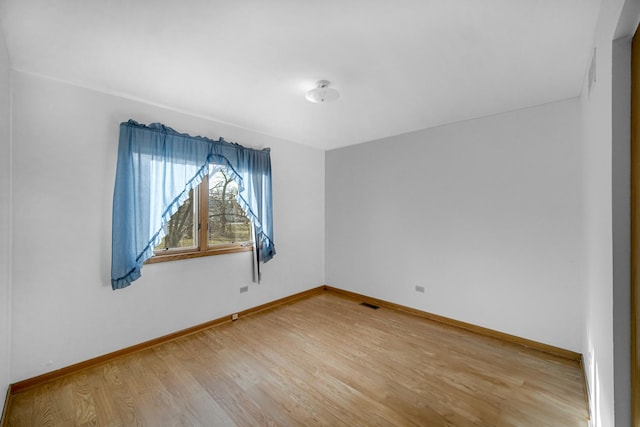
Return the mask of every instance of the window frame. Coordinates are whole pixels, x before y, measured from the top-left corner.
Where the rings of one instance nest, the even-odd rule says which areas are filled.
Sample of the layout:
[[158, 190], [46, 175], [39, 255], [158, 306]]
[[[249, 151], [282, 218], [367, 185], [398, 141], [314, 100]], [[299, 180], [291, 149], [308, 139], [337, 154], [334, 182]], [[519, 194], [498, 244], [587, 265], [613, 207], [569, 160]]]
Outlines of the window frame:
[[252, 240], [245, 242], [218, 244], [213, 246], [209, 246], [208, 241], [208, 231], [209, 223], [208, 219], [209, 211], [209, 175], [207, 174], [194, 190], [194, 198], [197, 194], [196, 204], [197, 208], [197, 239], [198, 245], [194, 247], [184, 248], [174, 248], [158, 251], [154, 251], [154, 255], [144, 262], [149, 264], [172, 261], [195, 258], [242, 252], [254, 251], [255, 239], [252, 226]]

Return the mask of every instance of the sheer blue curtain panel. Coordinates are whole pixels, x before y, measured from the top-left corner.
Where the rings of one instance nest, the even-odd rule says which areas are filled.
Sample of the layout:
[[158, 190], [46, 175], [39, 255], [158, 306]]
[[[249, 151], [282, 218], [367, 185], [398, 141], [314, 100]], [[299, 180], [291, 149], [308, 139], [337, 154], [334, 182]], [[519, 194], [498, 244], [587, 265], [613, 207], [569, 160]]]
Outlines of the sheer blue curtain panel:
[[152, 256], [154, 247], [158, 245], [164, 236], [163, 227], [188, 196], [190, 190], [196, 187], [207, 173], [210, 163], [222, 166], [234, 176], [239, 188], [237, 199], [256, 229], [256, 241], [261, 243], [260, 261], [266, 262], [274, 256], [270, 149], [257, 150], [230, 143], [221, 138], [217, 140], [179, 133], [159, 123], [144, 125], [131, 120], [120, 124], [120, 131], [113, 205], [112, 234], [112, 289], [125, 288], [140, 277], [143, 263]]

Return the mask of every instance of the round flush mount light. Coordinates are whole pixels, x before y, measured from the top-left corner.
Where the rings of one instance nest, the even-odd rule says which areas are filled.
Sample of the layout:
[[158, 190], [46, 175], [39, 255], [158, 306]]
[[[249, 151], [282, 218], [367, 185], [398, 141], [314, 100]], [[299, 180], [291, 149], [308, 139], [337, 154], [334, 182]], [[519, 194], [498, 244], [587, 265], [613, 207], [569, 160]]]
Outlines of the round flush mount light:
[[326, 103], [334, 101], [340, 97], [339, 92], [334, 89], [329, 87], [330, 82], [326, 80], [320, 80], [316, 82], [316, 88], [308, 91], [305, 96], [308, 101], [315, 103]]

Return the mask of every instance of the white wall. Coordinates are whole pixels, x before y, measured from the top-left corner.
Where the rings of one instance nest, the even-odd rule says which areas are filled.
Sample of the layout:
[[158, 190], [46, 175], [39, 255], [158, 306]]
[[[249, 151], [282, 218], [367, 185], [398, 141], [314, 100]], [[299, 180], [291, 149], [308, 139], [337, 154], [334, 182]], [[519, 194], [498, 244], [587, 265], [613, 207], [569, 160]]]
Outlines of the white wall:
[[[402, 135], [366, 144], [326, 152], [326, 277], [329, 285], [575, 351], [581, 350], [582, 293], [581, 164], [579, 133], [579, 104], [576, 99]], [[416, 284], [426, 287], [425, 295], [414, 291]]]
[[609, 88], [607, 95], [607, 82], [611, 82], [611, 72], [607, 68], [607, 57], [611, 61], [611, 43], [598, 46], [597, 54], [598, 64], [598, 83], [590, 95], [583, 95], [584, 103], [583, 122], [585, 150], [585, 178], [584, 182], [585, 202], [585, 235], [587, 252], [586, 257], [586, 293], [587, 297], [585, 337], [583, 351], [592, 397], [594, 418], [609, 422], [599, 421], [595, 424], [604, 426], [613, 425], [613, 390], [612, 261], [611, 164], [612, 159], [611, 138], [611, 93]]
[[[13, 71], [13, 127], [14, 131], [13, 208], [14, 221], [13, 288], [12, 381], [21, 380], [241, 310], [324, 284], [324, 152], [292, 143], [145, 104]], [[182, 132], [216, 138], [222, 135], [226, 140], [257, 148], [270, 146], [272, 156], [276, 258], [264, 265], [262, 285], [251, 283], [251, 252], [148, 265], [142, 269], [143, 277], [124, 290], [112, 291], [110, 285], [111, 212], [119, 123], [130, 118], [145, 123], [159, 121]], [[238, 288], [250, 284], [249, 292], [241, 295]]]
[[11, 303], [11, 281], [10, 268], [11, 248], [10, 202], [11, 194], [10, 181], [11, 157], [10, 124], [10, 63], [3, 33], [0, 28], [0, 399], [3, 399], [10, 382], [10, 353], [9, 349], [11, 333], [10, 329]]
[[629, 323], [628, 296], [629, 283], [628, 200], [628, 129], [629, 125], [627, 84], [628, 80], [629, 48], [621, 41], [613, 44], [614, 39], [632, 36], [640, 16], [637, 0], [613, 0], [602, 3], [594, 45], [596, 49], [596, 80], [590, 92], [586, 80], [581, 98], [582, 136], [584, 148], [584, 194], [586, 265], [585, 289], [586, 301], [584, 336], [582, 349], [590, 394], [593, 426], [629, 425], [630, 415], [628, 344]]

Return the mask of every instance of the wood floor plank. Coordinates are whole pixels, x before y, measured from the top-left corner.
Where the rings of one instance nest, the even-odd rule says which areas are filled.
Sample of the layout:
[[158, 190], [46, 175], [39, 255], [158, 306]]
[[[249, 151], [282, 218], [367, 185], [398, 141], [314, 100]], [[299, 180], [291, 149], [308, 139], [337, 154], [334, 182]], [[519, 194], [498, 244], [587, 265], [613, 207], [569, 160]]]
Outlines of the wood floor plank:
[[389, 308], [374, 310], [346, 297], [329, 292], [323, 292], [225, 324], [219, 325], [91, 368], [15, 395], [8, 413], [8, 426], [34, 426], [310, 426], [544, 426], [585, 427], [588, 423], [581, 368], [578, 362], [442, 324]]

